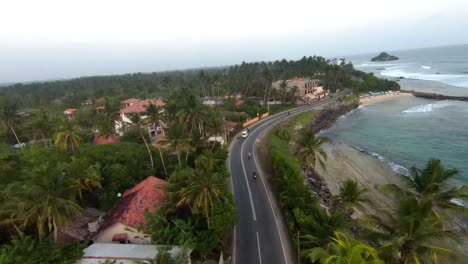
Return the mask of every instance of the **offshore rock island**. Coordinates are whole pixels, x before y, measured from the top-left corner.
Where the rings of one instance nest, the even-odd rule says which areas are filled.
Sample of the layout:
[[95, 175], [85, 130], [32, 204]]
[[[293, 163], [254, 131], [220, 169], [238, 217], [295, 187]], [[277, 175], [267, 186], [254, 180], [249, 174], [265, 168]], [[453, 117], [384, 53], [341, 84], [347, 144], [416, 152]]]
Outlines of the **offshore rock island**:
[[381, 62], [388, 61], [399, 60], [399, 58], [395, 56], [391, 55], [386, 52], [381, 52], [379, 55], [371, 59], [372, 62]]

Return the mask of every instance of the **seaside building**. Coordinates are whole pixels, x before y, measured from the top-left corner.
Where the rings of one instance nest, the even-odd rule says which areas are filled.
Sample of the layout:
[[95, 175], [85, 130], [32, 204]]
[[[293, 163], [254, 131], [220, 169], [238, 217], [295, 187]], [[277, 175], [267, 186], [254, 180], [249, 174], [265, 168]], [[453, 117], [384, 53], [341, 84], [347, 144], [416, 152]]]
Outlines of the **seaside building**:
[[[321, 98], [325, 96], [326, 92], [324, 88], [319, 79], [303, 78], [296, 77], [286, 81], [286, 88], [288, 92], [297, 87], [298, 91], [297, 90], [297, 95], [301, 99], [302, 103], [308, 103], [314, 100]], [[281, 89], [281, 85], [284, 80], [279, 80], [272, 83], [272, 87], [276, 89]]]
[[162, 188], [166, 183], [165, 181], [150, 175], [144, 180], [124, 193], [114, 205], [107, 213], [97, 235], [93, 238], [95, 243], [107, 243], [130, 244], [151, 244], [151, 238], [141, 230], [138, 229], [147, 222], [144, 217], [145, 211], [155, 212], [158, 207], [163, 205], [164, 201], [164, 191]]
[[65, 109], [63, 113], [64, 113], [65, 117], [69, 119], [73, 119], [75, 116], [76, 111], [78, 111], [78, 109], [72, 108], [69, 108]]
[[[144, 114], [148, 105], [152, 104], [160, 107], [164, 107], [165, 105], [164, 101], [157, 99], [148, 99], [142, 100], [131, 98], [121, 102], [121, 104], [125, 107], [119, 111], [119, 117], [115, 121], [115, 131], [121, 136], [124, 134], [127, 127], [134, 125], [130, 118], [131, 118], [131, 115], [139, 115], [141, 119], [147, 118]], [[155, 137], [157, 133], [162, 133], [164, 128], [166, 127], [166, 124], [161, 121], [154, 127], [149, 124], [146, 127], [151, 138]]]

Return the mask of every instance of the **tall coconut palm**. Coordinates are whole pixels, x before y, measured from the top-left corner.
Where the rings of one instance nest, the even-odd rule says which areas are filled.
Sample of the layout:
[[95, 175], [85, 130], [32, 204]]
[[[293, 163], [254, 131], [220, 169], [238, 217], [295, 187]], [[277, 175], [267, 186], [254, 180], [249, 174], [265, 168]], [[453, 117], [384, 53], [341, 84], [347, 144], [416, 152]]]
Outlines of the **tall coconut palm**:
[[415, 167], [411, 167], [409, 177], [403, 176], [401, 178], [406, 186], [405, 189], [393, 184], [386, 185], [382, 187], [385, 190], [389, 190], [399, 195], [409, 192], [415, 195], [420, 199], [427, 199], [431, 200], [438, 214], [446, 215], [444, 212], [446, 209], [464, 213], [468, 213], [468, 208], [460, 204], [460, 202], [468, 202], [468, 186], [464, 185], [455, 187], [450, 187], [450, 181], [460, 172], [456, 169], [445, 169], [442, 163], [439, 159], [430, 159], [423, 170]]
[[280, 88], [282, 89], [284, 96], [283, 101], [283, 105], [286, 101], [287, 95], [287, 84], [286, 80], [282, 80], [280, 83]]
[[99, 169], [97, 165], [90, 165], [86, 162], [75, 157], [72, 157], [72, 161], [66, 166], [67, 171], [67, 175], [71, 177], [74, 184], [78, 186], [78, 195], [81, 200], [82, 198], [82, 190], [91, 191], [102, 188], [101, 183], [101, 176], [99, 172]]
[[292, 87], [290, 92], [292, 97], [292, 101], [294, 101], [296, 99], [296, 95], [299, 91], [299, 87], [298, 86], [294, 86]]
[[[227, 140], [226, 138], [225, 127], [223, 119], [220, 117], [219, 113], [215, 113], [207, 122], [207, 129], [209, 133], [210, 136], [219, 137], [221, 137], [225, 139], [223, 140]], [[213, 150], [216, 143], [216, 139], [213, 143], [212, 149], [210, 150]]]
[[362, 209], [363, 203], [370, 202], [364, 195], [368, 190], [365, 188], [360, 188], [356, 180], [348, 179], [340, 186], [338, 195], [334, 197], [336, 202], [338, 206], [343, 208], [346, 212], [350, 214], [353, 207], [358, 207], [356, 208]]
[[48, 114], [46, 110], [42, 108], [39, 114], [35, 116], [35, 120], [33, 126], [33, 139], [36, 140], [41, 137], [43, 141], [46, 146], [48, 146], [49, 145], [52, 132], [52, 127], [51, 123], [52, 121]]
[[64, 119], [59, 127], [57, 132], [55, 135], [55, 141], [54, 139], [55, 144], [61, 146], [66, 149], [75, 152], [75, 150], [79, 145], [82, 140], [78, 135], [79, 128], [72, 120]]
[[298, 209], [294, 209], [295, 218], [299, 220], [299, 225], [303, 226], [304, 228], [310, 232], [302, 237], [303, 241], [302, 243], [304, 249], [308, 248], [321, 247], [327, 246], [332, 240], [333, 235], [335, 231], [339, 231], [346, 230], [350, 224], [345, 215], [342, 211], [338, 211], [329, 213], [318, 205], [315, 205], [315, 210], [314, 208], [313, 214], [307, 216]]
[[322, 169], [326, 169], [325, 163], [327, 159], [327, 154], [323, 149], [323, 145], [331, 141], [329, 138], [321, 136], [317, 136], [312, 129], [306, 129], [302, 134], [298, 141], [295, 153], [301, 161], [307, 165], [306, 176], [311, 168], [316, 168], [318, 162]]
[[377, 250], [370, 246], [360, 241], [352, 239], [344, 233], [339, 232], [335, 232], [332, 242], [327, 249], [320, 247], [309, 249], [302, 253], [309, 258], [312, 263], [337, 264], [385, 264], [378, 256]]
[[398, 198], [396, 206], [390, 210], [380, 209], [376, 215], [371, 215], [364, 219], [363, 229], [362, 233], [364, 237], [379, 244], [381, 257], [389, 263], [438, 263], [437, 259], [445, 255], [450, 255], [452, 252], [451, 248], [440, 246], [442, 241], [446, 246], [449, 241], [459, 242], [460, 241], [456, 234], [449, 226], [445, 224], [441, 218], [435, 217], [431, 210], [433, 206], [431, 200], [419, 200], [415, 195], [409, 194], [405, 194]]
[[209, 218], [211, 210], [216, 202], [228, 200], [226, 194], [228, 190], [225, 179], [216, 172], [199, 169], [195, 169], [191, 175], [188, 185], [179, 190], [178, 193], [179, 200], [177, 204], [178, 206], [185, 205], [190, 207], [193, 214], [200, 214], [204, 216], [207, 221], [209, 228], [210, 224]]
[[31, 224], [35, 225], [37, 230], [39, 239], [43, 239], [46, 234], [44, 227], [47, 227], [49, 232], [53, 231], [53, 237], [56, 242], [58, 234], [58, 225], [63, 224], [79, 212], [80, 207], [76, 201], [78, 186], [73, 183], [69, 177], [56, 167], [52, 168], [51, 166], [44, 165], [28, 177], [12, 185], [9, 195], [9, 203], [15, 203], [21, 215], [15, 220], [20, 220], [22, 228], [25, 228]]
[[163, 132], [164, 130], [162, 124], [164, 117], [163, 110], [159, 107], [151, 103], [150, 104], [145, 106], [145, 111], [143, 114], [147, 117], [143, 121], [144, 123], [149, 124], [154, 131], [155, 131], [157, 146], [165, 174], [167, 175], [166, 167], [160, 146], [158, 142], [158, 137], [157, 128], [159, 127]]
[[142, 122], [141, 117], [137, 114], [135, 113], [129, 117], [132, 122], [134, 127], [138, 132], [140, 136], [143, 140], [149, 156], [151, 164], [151, 167], [154, 168], [154, 163], [153, 158], [150, 147], [142, 131], [141, 122]]
[[166, 139], [162, 142], [168, 144], [172, 150], [173, 151], [177, 154], [179, 165], [181, 165], [181, 157], [180, 155], [181, 151], [187, 150], [189, 142], [189, 138], [187, 137], [186, 128], [184, 123], [176, 122], [171, 124], [166, 134]]
[[17, 116], [16, 112], [17, 108], [16, 105], [12, 104], [10, 105], [4, 105], [0, 116], [6, 127], [6, 128], [11, 130], [15, 137], [19, 145], [20, 144], [21, 146], [21, 143], [17, 134], [14, 128], [17, 122]]
[[[196, 96], [192, 95], [189, 95], [184, 98], [182, 108], [177, 112], [177, 116], [180, 122], [188, 124], [189, 136], [191, 139], [195, 139], [194, 131], [197, 126], [199, 127], [199, 134], [203, 136], [203, 130], [202, 126], [206, 119], [206, 113], [205, 109]], [[185, 158], [187, 163], [189, 154], [189, 150], [187, 149]]]

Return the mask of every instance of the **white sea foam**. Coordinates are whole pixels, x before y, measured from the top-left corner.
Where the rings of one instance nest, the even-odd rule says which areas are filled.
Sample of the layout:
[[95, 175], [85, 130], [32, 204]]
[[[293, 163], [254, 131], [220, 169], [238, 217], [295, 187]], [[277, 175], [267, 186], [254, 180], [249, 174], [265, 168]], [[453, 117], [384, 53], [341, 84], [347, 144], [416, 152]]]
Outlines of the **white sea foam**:
[[399, 174], [405, 175], [408, 176], [409, 174], [409, 170], [406, 168], [400, 165], [393, 162], [388, 162], [389, 166], [393, 169], [392, 170]]
[[377, 153], [373, 152], [368, 153], [373, 156], [378, 158], [380, 161], [384, 161], [385, 159], [385, 158]]
[[357, 68], [377, 67], [387, 67], [402, 66], [409, 65], [406, 63], [380, 63], [370, 62], [368, 63], [364, 63], [356, 65], [354, 66]]
[[435, 81], [441, 82], [446, 84], [451, 85], [462, 87], [468, 87], [468, 75], [464, 74], [445, 74], [427, 73], [409, 72], [405, 71], [406, 67], [391, 67], [387, 68], [380, 73], [383, 75], [393, 77], [402, 77], [412, 79]]
[[421, 65], [420, 67], [424, 69], [432, 69], [430, 68], [432, 67], [428, 66]]
[[445, 101], [441, 101], [424, 105], [415, 106], [401, 112], [404, 113], [421, 113], [430, 112], [434, 110], [432, 109], [441, 109], [449, 106], [454, 104], [454, 101], [446, 100]]

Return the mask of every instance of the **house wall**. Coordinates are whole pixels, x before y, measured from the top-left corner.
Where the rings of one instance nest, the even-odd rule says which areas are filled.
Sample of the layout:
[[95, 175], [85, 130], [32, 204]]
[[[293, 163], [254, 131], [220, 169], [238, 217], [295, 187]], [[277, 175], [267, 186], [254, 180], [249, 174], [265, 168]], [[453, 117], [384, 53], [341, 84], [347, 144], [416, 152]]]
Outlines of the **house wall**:
[[135, 228], [125, 225], [121, 223], [117, 223], [98, 233], [98, 235], [94, 239], [94, 243], [113, 243], [117, 244], [120, 243], [116, 241], [112, 241], [112, 237], [116, 234], [121, 233], [127, 233], [127, 238], [131, 244], [151, 244], [151, 238], [147, 235], [143, 233], [138, 232]]

